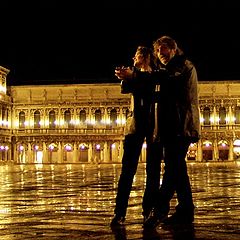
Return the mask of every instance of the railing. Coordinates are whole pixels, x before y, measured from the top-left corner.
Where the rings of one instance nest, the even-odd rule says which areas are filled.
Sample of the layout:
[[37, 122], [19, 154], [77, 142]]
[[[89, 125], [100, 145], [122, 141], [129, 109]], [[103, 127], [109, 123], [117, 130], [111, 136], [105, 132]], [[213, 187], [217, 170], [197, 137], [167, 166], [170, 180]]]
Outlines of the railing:
[[233, 124], [235, 125], [231, 124], [231, 125], [226, 124], [223, 124], [219, 125], [201, 125], [201, 129], [206, 131], [217, 130], [240, 130], [240, 124]]
[[85, 128], [63, 128], [49, 129], [45, 128], [35, 129], [13, 129], [12, 132], [13, 135], [18, 136], [29, 135], [27, 136], [36, 135], [77, 135], [81, 134], [88, 135], [115, 135], [119, 134], [119, 135], [123, 134], [123, 127], [116, 127], [114, 128], [95, 128], [91, 129]]

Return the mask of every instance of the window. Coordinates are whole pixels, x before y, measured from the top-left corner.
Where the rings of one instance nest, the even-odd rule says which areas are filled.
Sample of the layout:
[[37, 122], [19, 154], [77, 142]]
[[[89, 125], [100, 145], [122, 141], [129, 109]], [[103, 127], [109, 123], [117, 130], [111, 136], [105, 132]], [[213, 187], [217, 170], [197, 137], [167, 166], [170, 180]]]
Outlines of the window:
[[210, 121], [210, 108], [209, 107], [205, 107], [203, 111], [203, 116], [204, 120], [203, 124], [206, 126], [209, 126], [211, 124]]
[[64, 113], [64, 121], [66, 126], [69, 127], [71, 126], [71, 114], [70, 110], [66, 110]]
[[55, 127], [56, 116], [55, 115], [55, 111], [51, 110], [49, 113], [49, 127], [50, 129], [54, 129]]
[[226, 125], [226, 111], [225, 107], [220, 107], [219, 110], [219, 125]]
[[37, 109], [34, 113], [34, 128], [40, 128], [40, 111], [38, 110]]
[[112, 109], [110, 112], [110, 121], [111, 125], [115, 126], [117, 123], [117, 113], [116, 109]]
[[25, 114], [22, 110], [19, 114], [19, 128], [25, 128]]
[[80, 113], [79, 117], [80, 119], [80, 123], [85, 123], [86, 121], [86, 111], [85, 110], [81, 110]]
[[102, 119], [101, 112], [99, 109], [95, 111], [95, 122], [98, 124], [100, 124]]

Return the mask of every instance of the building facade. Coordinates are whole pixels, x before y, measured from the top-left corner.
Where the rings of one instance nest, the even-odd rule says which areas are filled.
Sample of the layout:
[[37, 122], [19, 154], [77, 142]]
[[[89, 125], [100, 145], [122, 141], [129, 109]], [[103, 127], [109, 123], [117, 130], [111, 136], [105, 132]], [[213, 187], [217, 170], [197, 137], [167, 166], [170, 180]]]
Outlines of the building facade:
[[[114, 163], [121, 162], [123, 151], [124, 129], [131, 99], [129, 94], [121, 94], [119, 83], [44, 85], [6, 86], [9, 70], [0, 66], [0, 162], [33, 163]], [[237, 161], [240, 155], [240, 83], [236, 81], [212, 81], [210, 82], [199, 82], [199, 100], [202, 133], [200, 142], [190, 145], [186, 161]], [[145, 161], [147, 147], [144, 143], [139, 161]]]

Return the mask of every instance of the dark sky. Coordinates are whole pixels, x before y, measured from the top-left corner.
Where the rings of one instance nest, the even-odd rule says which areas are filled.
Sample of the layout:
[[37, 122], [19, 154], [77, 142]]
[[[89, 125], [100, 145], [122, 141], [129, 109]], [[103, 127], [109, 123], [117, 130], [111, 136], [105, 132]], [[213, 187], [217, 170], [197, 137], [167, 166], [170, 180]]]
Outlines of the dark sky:
[[22, 1], [18, 5], [9, 3], [1, 7], [1, 29], [0, 38], [1, 44], [0, 65], [10, 69], [8, 80], [8, 85], [35, 84], [76, 83], [87, 81], [104, 81], [111, 82], [115, 81], [113, 68], [117, 65], [129, 65], [137, 45], [142, 44], [151, 46], [154, 40], [164, 34], [174, 37], [187, 55], [196, 65], [200, 81], [209, 80], [240, 80], [240, 64], [239, 60], [240, 46], [240, 40], [239, 31], [240, 27], [239, 8], [236, 3], [216, 1], [193, 1], [194, 4], [165, 1], [150, 0], [146, 1], [129, 0], [119, 1], [98, 1], [97, 4], [89, 0], [87, 5], [72, 4], [69, 0], [68, 4], [43, 0], [35, 4]]

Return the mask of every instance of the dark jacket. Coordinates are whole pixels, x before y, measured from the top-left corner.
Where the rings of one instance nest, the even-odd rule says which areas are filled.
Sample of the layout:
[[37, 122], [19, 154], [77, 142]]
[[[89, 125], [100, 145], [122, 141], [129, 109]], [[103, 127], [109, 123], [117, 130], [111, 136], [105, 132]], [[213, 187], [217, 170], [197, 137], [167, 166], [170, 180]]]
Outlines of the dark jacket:
[[[200, 137], [200, 121], [198, 97], [198, 81], [196, 69], [192, 63], [186, 59], [182, 52], [178, 52], [166, 66], [159, 66], [159, 70], [151, 74], [151, 80], [160, 84], [160, 94], [158, 98], [159, 105], [157, 114], [158, 118], [157, 122], [158, 128], [158, 137], [165, 139], [171, 139], [175, 137], [186, 137], [193, 143], [198, 141]], [[136, 76], [140, 81], [144, 81], [144, 79], [150, 77], [145, 73], [137, 72]]]
[[137, 78], [133, 78], [135, 79], [122, 80], [121, 85], [121, 92], [126, 94], [127, 93], [131, 93], [133, 102], [133, 106], [131, 106], [132, 111], [128, 114], [127, 119], [125, 130], [125, 134], [139, 134], [147, 136], [151, 136], [153, 130], [154, 124], [152, 121], [152, 116], [154, 109], [154, 103], [153, 98], [154, 94], [155, 86], [152, 81], [145, 79], [139, 83]]

